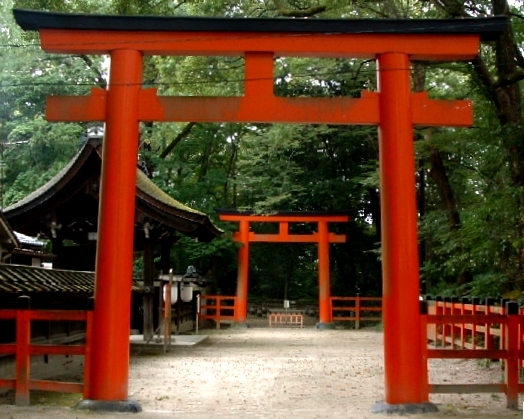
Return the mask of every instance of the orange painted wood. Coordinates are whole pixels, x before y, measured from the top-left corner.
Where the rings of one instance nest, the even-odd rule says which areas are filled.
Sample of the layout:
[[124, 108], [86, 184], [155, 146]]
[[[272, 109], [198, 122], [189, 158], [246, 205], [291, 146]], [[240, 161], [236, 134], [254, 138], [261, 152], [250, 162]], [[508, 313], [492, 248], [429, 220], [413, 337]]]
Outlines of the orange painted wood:
[[385, 53], [378, 56], [378, 71], [381, 121], [379, 129], [379, 145], [382, 234], [383, 310], [384, 334], [385, 402], [389, 404], [420, 403], [429, 401], [429, 395], [423, 381], [425, 375], [421, 341], [419, 297], [418, 244], [414, 149], [413, 140], [413, 125], [410, 117], [411, 111], [411, 99], [410, 60], [408, 55], [400, 53]]
[[431, 393], [440, 394], [446, 394], [461, 393], [466, 394], [489, 393], [506, 393], [507, 384], [499, 384], [494, 383], [490, 384], [433, 384], [429, 386]]
[[473, 105], [471, 101], [463, 100], [432, 100], [428, 98], [428, 92], [411, 93], [411, 108], [412, 122], [414, 125], [437, 126], [446, 126], [467, 127], [473, 125]]
[[46, 104], [46, 120], [53, 122], [58, 122], [62, 121], [77, 122], [105, 121], [106, 116], [107, 94], [106, 90], [98, 88], [92, 88], [90, 96], [48, 96]]
[[29, 310], [17, 310], [16, 331], [16, 360], [15, 375], [16, 379], [15, 390], [15, 404], [18, 406], [28, 406], [30, 403], [29, 384], [30, 376], [30, 353], [29, 349], [31, 334], [29, 315]]
[[451, 359], [505, 359], [507, 355], [507, 350], [496, 350], [474, 349], [428, 349], [428, 358]]
[[332, 322], [332, 315], [330, 299], [331, 294], [330, 285], [330, 270], [329, 249], [328, 226], [327, 221], [318, 221], [318, 270], [319, 292], [319, 323], [323, 323], [327, 324]]
[[0, 388], [6, 390], [14, 390], [16, 385], [16, 380], [12, 379], [0, 379]]
[[[363, 91], [360, 99], [344, 97], [330, 98], [286, 98], [273, 96], [272, 90], [265, 94], [250, 88], [250, 76], [246, 75], [246, 95], [239, 97], [203, 97], [157, 96], [157, 89], [144, 89], [140, 91], [138, 120], [146, 122], [182, 122], [186, 121], [203, 122], [237, 122], [270, 123], [278, 122], [297, 123], [319, 123], [365, 125], [377, 125], [380, 121], [378, 103], [378, 93]], [[471, 101], [429, 100], [427, 92], [411, 93], [411, 103], [412, 121], [414, 125], [433, 126], [470, 126], [473, 122], [473, 110]], [[75, 96], [48, 96], [46, 110], [46, 117], [48, 121], [61, 122], [104, 121], [106, 112], [106, 91], [98, 88], [93, 88], [90, 96], [81, 97]], [[269, 81], [272, 87], [272, 77]]]
[[84, 385], [82, 383], [62, 382], [53, 381], [45, 380], [30, 380], [30, 390], [35, 390], [55, 392], [70, 393], [83, 393], [84, 389]]
[[245, 323], [247, 320], [247, 302], [248, 298], [249, 270], [249, 222], [247, 218], [239, 221], [239, 231], [238, 242], [242, 244], [238, 251], [238, 264], [237, 289], [235, 303], [235, 312], [236, 322], [241, 323]]
[[90, 54], [94, 55], [107, 54], [112, 51], [124, 48], [131, 50], [143, 51], [144, 55], [163, 55], [242, 56], [247, 52], [273, 52], [275, 56], [343, 58], [356, 58], [371, 59], [380, 54], [392, 51], [410, 55], [412, 60], [469, 60], [477, 55], [480, 38], [477, 34], [442, 34], [438, 35], [426, 34], [347, 34], [235, 32], [205, 32], [106, 31], [42, 29], [40, 33], [41, 45], [46, 52], [55, 53]]
[[[220, 324], [222, 320], [236, 320], [235, 310], [236, 310], [236, 296], [226, 296], [206, 295], [202, 295], [201, 298], [202, 303], [201, 306], [201, 311], [198, 315], [199, 320], [209, 319], [215, 321], [217, 329], [220, 329]], [[232, 301], [234, 305], [224, 305], [223, 302], [226, 301]], [[215, 314], [208, 314], [207, 310], [213, 310]], [[233, 311], [232, 315], [223, 313], [225, 311], [229, 312]], [[210, 304], [210, 301], [214, 301], [216, 304]], [[206, 310], [206, 313], [203, 313], [203, 310]]]
[[324, 221], [329, 222], [346, 222], [350, 219], [348, 215], [324, 215], [320, 214], [316, 215], [272, 215], [238, 214], [219, 214], [220, 220], [225, 221], [240, 222], [238, 221], [247, 220], [250, 222], [266, 222], [273, 223], [277, 222], [294, 223], [304, 223]]
[[52, 355], [85, 355], [85, 345], [30, 345], [29, 350], [31, 355], [43, 355], [47, 354]]
[[[471, 121], [470, 103], [464, 102], [432, 102], [423, 95], [411, 95], [409, 76], [410, 60], [456, 60], [471, 59], [477, 54], [480, 37], [476, 35], [286, 33], [218, 32], [97, 31], [42, 29], [40, 33], [42, 47], [49, 52], [81, 54], [111, 54], [112, 59], [110, 88], [107, 93], [94, 92], [90, 98], [70, 99], [50, 99], [49, 117], [70, 120], [100, 118], [107, 123], [103, 162], [95, 295], [97, 302], [94, 317], [95, 334], [92, 344], [91, 397], [100, 400], [122, 400], [127, 396], [128, 336], [124, 337], [129, 325], [129, 296], [126, 290], [122, 296], [116, 294], [128, 289], [132, 255], [134, 204], [134, 184], [136, 173], [137, 121], [236, 121], [380, 124], [380, 157], [383, 248], [386, 402], [391, 404], [426, 402], [429, 396], [424, 381], [420, 326], [418, 322], [418, 265], [416, 215], [414, 200], [414, 158], [412, 129], [414, 124], [440, 125], [447, 124], [468, 125]], [[156, 91], [141, 91], [141, 54], [150, 55], [229, 55], [246, 57], [245, 96], [240, 98], [156, 98]], [[361, 99], [339, 98], [276, 98], [272, 93], [273, 57], [378, 58], [380, 94], [374, 94], [364, 94]], [[249, 221], [239, 221], [247, 224], [247, 228], [241, 228], [237, 295], [235, 314], [238, 321], [246, 320], [249, 253]], [[329, 237], [326, 226], [319, 235], [319, 277], [321, 322], [330, 318], [329, 279]], [[116, 321], [104, 323], [108, 317]]]
[[29, 310], [29, 317], [31, 320], [54, 321], [61, 321], [65, 320], [70, 321], [86, 321], [87, 315], [85, 310]]
[[[518, 401], [519, 372], [519, 349], [521, 337], [519, 334], [519, 322], [518, 315], [507, 315], [508, 321], [506, 325], [505, 347], [506, 351], [505, 364], [504, 374], [505, 372], [505, 382], [507, 386], [506, 395], [506, 400], [507, 408], [517, 409], [519, 404]], [[501, 357], [491, 357], [496, 358], [502, 359]]]
[[0, 344], [0, 354], [15, 354], [16, 352], [16, 344]]
[[459, 314], [454, 315], [446, 314], [436, 314], [434, 315], [429, 315], [427, 320], [428, 324], [456, 324], [460, 323], [471, 324], [475, 324], [479, 322], [479, 321], [486, 324], [506, 324], [508, 320], [507, 316], [495, 314], [486, 315], [470, 314], [463, 315]]
[[17, 313], [16, 315], [16, 310], [12, 309], [0, 309], [0, 320], [9, 320], [16, 319]]
[[[361, 303], [365, 301], [372, 302], [382, 302], [382, 298], [378, 297], [344, 297], [332, 296], [330, 299], [330, 305], [332, 313], [332, 320], [337, 321], [355, 321], [355, 328], [359, 328], [359, 321], [382, 321], [382, 316], [363, 316], [362, 313], [382, 312], [382, 306], [366, 306]], [[340, 301], [341, 302], [353, 302], [353, 306], [342, 306], [335, 304]], [[340, 314], [340, 313], [351, 312], [355, 314], [349, 316]]]
[[142, 82], [142, 54], [135, 50], [119, 49], [112, 52], [111, 59], [110, 79], [107, 97], [105, 138], [103, 144], [103, 153], [101, 177], [99, 223], [95, 280], [95, 303], [93, 321], [93, 338], [91, 342], [91, 367], [89, 392], [93, 400], [126, 400], [128, 395], [130, 313], [135, 211], [136, 173], [138, 142], [138, 110], [139, 92]]
[[[160, 121], [180, 122], [184, 121], [205, 122], [229, 122], [278, 123], [305, 123], [345, 124], [366, 125], [377, 124], [379, 120], [377, 101], [371, 94], [359, 99], [342, 97], [332, 98], [293, 98], [266, 96], [218, 97], [155, 97], [145, 89], [142, 97], [145, 97], [140, 106], [140, 120], [145, 122]], [[76, 118], [82, 118], [80, 114]]]
[[94, 336], [93, 329], [93, 310], [88, 310], [87, 314], [86, 327], [85, 353], [84, 356], [84, 386], [83, 395], [84, 399], [91, 399], [90, 389], [91, 378], [92, 353], [92, 349], [91, 351], [93, 336]]
[[[318, 243], [320, 240], [318, 233], [307, 234], [265, 234], [250, 232], [249, 237], [249, 242], [266, 242], [289, 243]], [[346, 243], [346, 235], [339, 235], [332, 233], [328, 233], [327, 237], [328, 243]]]

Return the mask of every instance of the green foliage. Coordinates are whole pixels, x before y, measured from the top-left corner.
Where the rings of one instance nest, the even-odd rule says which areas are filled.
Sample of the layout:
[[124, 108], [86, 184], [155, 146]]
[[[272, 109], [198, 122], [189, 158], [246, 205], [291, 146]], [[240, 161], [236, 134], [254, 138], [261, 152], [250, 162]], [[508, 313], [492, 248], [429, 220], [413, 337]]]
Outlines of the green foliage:
[[[377, 128], [372, 127], [253, 124], [194, 124], [155, 123], [142, 125], [140, 156], [152, 174], [155, 183], [174, 198], [217, 219], [213, 209], [223, 207], [269, 212], [287, 210], [310, 211], [343, 211], [351, 215], [349, 224], [333, 226], [333, 230], [348, 235], [348, 244], [331, 246], [332, 290], [337, 295], [381, 295], [380, 248], [380, 223]], [[493, 88], [469, 63], [432, 63], [423, 66], [422, 87], [435, 99], [471, 98], [475, 104], [475, 125], [473, 129], [423, 128], [415, 132], [419, 181], [420, 240], [423, 259], [421, 273], [430, 293], [496, 296], [524, 285], [524, 222], [521, 215], [524, 204], [524, 181], [519, 179], [524, 123], [503, 124], [501, 105], [497, 98], [506, 87]], [[90, 87], [104, 84], [101, 58], [42, 54], [35, 35], [22, 33], [13, 22], [10, 11], [12, 0], [1, 4], [0, 41], [10, 48], [0, 48], [0, 107], [1, 177], [4, 206], [13, 203], [33, 191], [61, 169], [75, 155], [86, 127], [81, 124], [48, 124], [43, 118], [46, 95], [86, 95]], [[314, 18], [419, 18], [485, 16], [493, 14], [491, 1], [442, 2], [436, 1], [300, 0], [240, 0], [130, 0], [78, 0], [65, 2], [54, 0], [16, 0], [14, 6], [42, 10], [128, 14], [226, 16], [231, 17], [282, 17], [284, 11], [302, 13], [315, 9]], [[361, 90], [377, 90], [375, 62], [361, 60], [321, 59], [276, 57], [274, 92], [281, 97], [359, 97]], [[156, 87], [161, 95], [203, 95], [242, 96], [245, 60], [241, 57], [146, 57], [143, 83], [148, 87]], [[251, 252], [250, 293], [269, 298], [314, 298], [317, 292], [317, 257], [314, 245], [255, 245]], [[237, 246], [230, 237], [236, 225], [221, 224], [228, 234], [206, 245], [183, 237], [172, 253], [172, 264], [180, 271], [190, 264], [217, 279], [223, 293], [235, 293]], [[498, 77], [500, 51], [495, 43], [483, 45], [480, 56], [494, 84]], [[443, 195], [442, 186], [435, 181], [433, 156], [439, 155], [452, 197]], [[512, 26], [517, 46], [524, 38], [523, 25], [515, 19]], [[301, 233], [311, 232], [311, 226], [299, 224], [291, 227]], [[513, 11], [522, 13], [522, 4], [512, 4]], [[517, 113], [522, 112], [517, 101], [513, 101]]]

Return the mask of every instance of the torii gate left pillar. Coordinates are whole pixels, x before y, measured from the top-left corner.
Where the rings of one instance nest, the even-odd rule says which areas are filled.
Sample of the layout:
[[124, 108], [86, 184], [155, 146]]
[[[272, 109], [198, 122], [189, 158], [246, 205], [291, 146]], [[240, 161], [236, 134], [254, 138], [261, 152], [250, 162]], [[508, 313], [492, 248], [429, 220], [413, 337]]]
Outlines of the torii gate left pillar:
[[[229, 19], [177, 18], [70, 15], [16, 10], [15, 17], [22, 29], [39, 31], [43, 49], [48, 52], [74, 54], [110, 54], [112, 59], [111, 80], [107, 91], [94, 89], [89, 97], [50, 98], [47, 117], [51, 121], [106, 121], [106, 137], [104, 142], [95, 289], [94, 336], [91, 358], [90, 384], [83, 397], [101, 409], [136, 411], [140, 406], [128, 401], [130, 301], [134, 205], [135, 173], [139, 121], [302, 123], [379, 125], [383, 264], [383, 311], [384, 327], [385, 403], [376, 407], [378, 411], [402, 411], [407, 406], [424, 409], [429, 399], [418, 302], [417, 224], [412, 126], [468, 126], [472, 124], [472, 110], [470, 102], [429, 100], [426, 93], [411, 93], [409, 63], [413, 60], [470, 60], [477, 54], [482, 34], [485, 40], [494, 40], [507, 25], [505, 17], [486, 19], [418, 20]], [[141, 55], [232, 55], [245, 57], [245, 95], [238, 97], [157, 97], [155, 89], [141, 89]], [[362, 97], [308, 98], [275, 97], [273, 90], [273, 58], [285, 56], [377, 59], [379, 92], [363, 92]]]

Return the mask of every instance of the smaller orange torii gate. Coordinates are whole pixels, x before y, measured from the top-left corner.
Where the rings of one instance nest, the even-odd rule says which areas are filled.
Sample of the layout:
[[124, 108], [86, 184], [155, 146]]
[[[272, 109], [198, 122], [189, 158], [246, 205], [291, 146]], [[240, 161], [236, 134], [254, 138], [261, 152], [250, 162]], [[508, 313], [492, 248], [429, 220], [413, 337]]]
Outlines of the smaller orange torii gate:
[[[318, 243], [319, 310], [319, 321], [316, 328], [323, 329], [334, 328], [330, 303], [330, 276], [329, 243], [342, 243], [346, 242], [346, 235], [330, 233], [328, 227], [328, 223], [339, 222], [345, 222], [349, 221], [349, 216], [344, 214], [313, 212], [282, 212], [272, 215], [261, 215], [231, 210], [218, 210], [221, 221], [239, 222], [239, 229], [234, 235], [234, 239], [242, 245], [239, 250], [237, 289], [235, 308], [235, 321], [239, 323], [246, 323], [247, 317], [248, 284], [249, 262], [249, 244], [255, 242], [292, 243]], [[317, 231], [311, 234], [289, 234], [289, 223], [317, 223]], [[250, 223], [279, 223], [279, 232], [275, 234], [263, 234], [250, 231]]]

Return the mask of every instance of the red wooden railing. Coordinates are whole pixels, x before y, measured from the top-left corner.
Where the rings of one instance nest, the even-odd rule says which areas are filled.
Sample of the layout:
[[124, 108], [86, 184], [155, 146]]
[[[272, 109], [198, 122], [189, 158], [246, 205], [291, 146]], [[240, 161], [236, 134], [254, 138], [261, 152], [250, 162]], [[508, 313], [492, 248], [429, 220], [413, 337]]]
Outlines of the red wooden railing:
[[[427, 358], [486, 359], [496, 359], [503, 360], [505, 364], [505, 378], [503, 383], [473, 384], [432, 384], [428, 382], [429, 392], [434, 393], [506, 393], [507, 408], [518, 408], [518, 394], [524, 392], [524, 384], [519, 382], [521, 362], [524, 357], [522, 346], [524, 316], [520, 311], [516, 302], [509, 302], [504, 306], [496, 306], [473, 303], [443, 302], [438, 301], [429, 305], [427, 314], [421, 315], [424, 344]], [[435, 344], [435, 348], [427, 348], [425, 336]], [[499, 337], [499, 344], [495, 345], [495, 337]]]
[[[15, 393], [15, 405], [26, 406], [30, 404], [30, 390], [35, 390], [70, 393], [83, 393], [85, 398], [87, 398], [89, 386], [89, 357], [92, 328], [92, 310], [42, 310], [20, 309], [0, 309], [0, 320], [16, 320], [16, 344], [0, 344], [0, 354], [15, 355], [16, 365], [14, 379], [0, 379], [0, 389], [13, 389]], [[84, 370], [84, 383], [60, 382], [56, 381], [31, 379], [30, 375], [31, 355], [85, 355]], [[31, 321], [77, 321], [86, 322], [86, 336], [84, 344], [72, 345], [31, 344]]]
[[[235, 316], [236, 296], [208, 295], [200, 295], [201, 306], [200, 304], [199, 322], [202, 320], [209, 319], [215, 321], [216, 327], [218, 330], [220, 327], [221, 320], [226, 320], [235, 321]], [[224, 304], [224, 302], [232, 302], [229, 304]]]
[[[333, 321], [351, 321], [355, 322], [355, 328], [359, 330], [361, 321], [371, 321], [378, 322], [382, 321], [382, 297], [340, 297], [332, 296], [330, 299], [332, 318]], [[369, 316], [370, 313], [380, 313], [380, 315]]]

